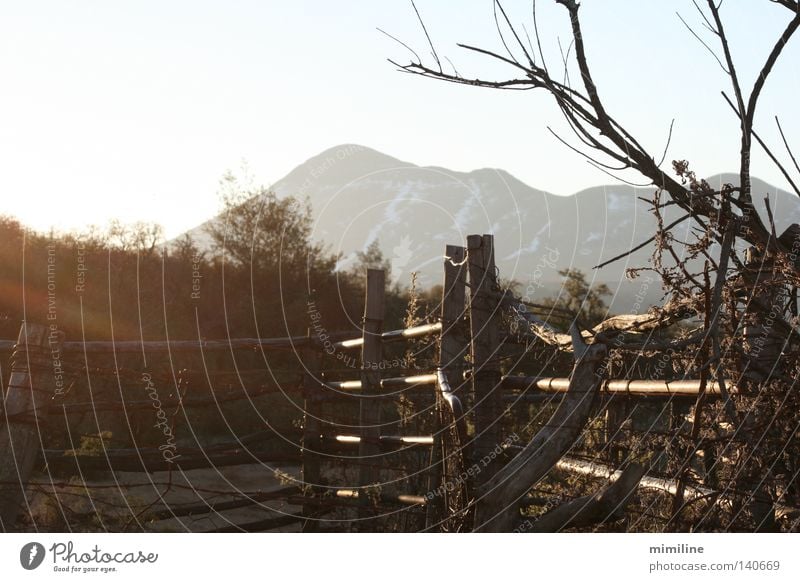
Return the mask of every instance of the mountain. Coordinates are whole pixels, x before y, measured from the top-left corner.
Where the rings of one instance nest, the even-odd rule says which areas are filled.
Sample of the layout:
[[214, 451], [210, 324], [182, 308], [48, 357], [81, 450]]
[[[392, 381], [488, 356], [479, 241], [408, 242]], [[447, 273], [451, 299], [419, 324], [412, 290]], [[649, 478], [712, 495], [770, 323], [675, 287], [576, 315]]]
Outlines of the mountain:
[[[417, 271], [422, 285], [441, 283], [444, 245], [464, 243], [467, 234], [495, 234], [496, 260], [502, 278], [520, 282], [520, 292], [532, 301], [557, 291], [561, 280], [556, 271], [569, 267], [582, 270], [595, 282], [606, 282], [615, 294], [612, 310], [625, 312], [660, 300], [660, 285], [643, 277], [633, 281], [624, 280], [626, 268], [645, 265], [653, 249], [651, 244], [623, 259], [595, 271], [593, 267], [630, 249], [652, 236], [656, 224], [646, 200], [652, 200], [654, 189], [619, 185], [596, 186], [569, 196], [559, 196], [530, 187], [504, 170], [486, 168], [463, 173], [437, 167], [423, 167], [399, 160], [366, 147], [351, 144], [334, 147], [304, 162], [272, 187], [278, 195], [308, 196], [314, 213], [313, 237], [343, 255], [339, 268], [346, 268], [354, 259], [356, 251], [363, 251], [376, 239], [391, 262], [393, 283], [407, 284], [411, 271]], [[754, 178], [753, 190], [759, 212], [765, 217], [763, 197], [769, 195], [778, 234], [792, 222], [800, 222], [800, 199]], [[721, 174], [708, 179], [713, 186], [739, 181], [734, 174]], [[677, 239], [686, 241], [693, 223], [686, 221], [673, 231]], [[189, 232], [197, 241], [204, 241], [203, 224]], [[665, 220], [680, 216], [673, 208]]]

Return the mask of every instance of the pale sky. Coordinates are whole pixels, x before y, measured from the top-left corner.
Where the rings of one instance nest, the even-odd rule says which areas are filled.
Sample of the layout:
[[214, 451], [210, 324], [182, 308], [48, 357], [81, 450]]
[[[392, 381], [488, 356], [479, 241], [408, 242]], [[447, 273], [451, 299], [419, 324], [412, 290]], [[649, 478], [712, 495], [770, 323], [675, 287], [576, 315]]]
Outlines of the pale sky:
[[[268, 185], [325, 148], [344, 143], [363, 144], [408, 162], [466, 171], [486, 167], [503, 168], [534, 187], [564, 195], [611, 180], [554, 140], [545, 129], [549, 123], [561, 128], [557, 111], [544, 93], [495, 91], [452, 85], [399, 73], [385, 59], [408, 61], [408, 52], [376, 30], [377, 26], [409, 43], [422, 55], [430, 53], [409, 1], [183, 1], [29, 1], [0, 4], [0, 210], [35, 228], [80, 229], [90, 224], [105, 225], [111, 219], [156, 221], [171, 237], [203, 221], [218, 211], [217, 182], [226, 169], [236, 169], [244, 159], [258, 182]], [[659, 158], [672, 117], [676, 122], [669, 159], [687, 158], [702, 176], [736, 169], [739, 145], [734, 116], [718, 93], [730, 86], [715, 61], [677, 20], [676, 9], [700, 31], [700, 19], [689, 1], [583, 0], [581, 12], [590, 61], [608, 109]], [[452, 2], [416, 0], [440, 55], [448, 55], [463, 75], [513, 73], [455, 47], [459, 41], [502, 51], [493, 21], [491, 0]], [[765, 0], [728, 0], [723, 8], [743, 84], [749, 89], [758, 68], [791, 14]], [[795, 109], [800, 87], [800, 37], [792, 39], [766, 88], [755, 126], [785, 161], [772, 117], [778, 113], [790, 140], [800, 155], [800, 122]], [[551, 65], [559, 60], [558, 38], [569, 39], [565, 10], [548, 0], [538, 0], [543, 47]], [[787, 184], [757, 149], [752, 173], [782, 188]], [[509, 11], [532, 32], [529, 2], [507, 2]]]

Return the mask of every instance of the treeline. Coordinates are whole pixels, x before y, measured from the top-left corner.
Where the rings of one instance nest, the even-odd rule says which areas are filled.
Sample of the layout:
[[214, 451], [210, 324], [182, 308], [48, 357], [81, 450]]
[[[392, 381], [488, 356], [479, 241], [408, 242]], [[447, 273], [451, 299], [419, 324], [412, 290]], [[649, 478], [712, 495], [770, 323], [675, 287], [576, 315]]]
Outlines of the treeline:
[[[389, 268], [376, 243], [360, 254], [354, 266], [345, 271], [336, 270], [339, 257], [311, 239], [312, 214], [309, 205], [292, 197], [279, 198], [264, 188], [244, 189], [227, 176], [222, 216], [200, 240], [164, 241], [160, 227], [147, 224], [125, 225], [117, 221], [105, 230], [95, 228], [79, 233], [41, 233], [25, 227], [12, 217], [0, 217], [0, 339], [16, 339], [22, 320], [46, 324], [65, 333], [66, 341], [137, 340], [151, 341], [259, 337], [263, 338], [348, 331], [360, 335], [367, 267]], [[173, 432], [180, 446], [193, 446], [263, 431], [267, 416], [272, 430], [292, 436], [300, 419], [297, 387], [304, 371], [294, 352], [226, 351], [205, 352], [194, 350], [176, 353], [150, 352], [67, 354], [62, 359], [67, 378], [65, 391], [53, 395], [53, 403], [136, 402], [155, 396], [171, 419]], [[69, 420], [54, 422], [49, 431], [48, 446], [70, 448], [78, 446], [78, 437], [94, 438], [101, 434], [111, 447], [160, 446], [164, 436], [153, 428], [153, 409], [100, 408], [92, 413], [70, 413]], [[410, 301], [408, 288], [387, 288], [386, 328], [400, 328], [410, 316], [421, 319], [437, 304], [415, 293]], [[180, 409], [178, 398], [207, 399], [262, 394], [220, 407]], [[357, 376], [357, 366], [349, 363], [341, 373], [346, 378]], [[10, 353], [0, 354], [0, 370], [7, 374]], [[326, 361], [326, 369], [344, 364]]]
[[[344, 272], [335, 270], [338, 257], [311, 239], [311, 208], [293, 197], [279, 198], [265, 189], [243, 190], [232, 188], [225, 198], [222, 218], [210, 229], [204, 242], [194, 241], [187, 237], [166, 244], [158, 226], [142, 224], [126, 226], [116, 222], [104, 232], [97, 229], [67, 234], [34, 232], [10, 217], [0, 217], [0, 338], [15, 339], [22, 319], [56, 326], [70, 340], [150, 340], [241, 337], [268, 337], [305, 334], [314, 322], [330, 331], [358, 330], [363, 312], [363, 291], [366, 267], [388, 266], [375, 245], [361, 255], [357, 265]], [[408, 294], [399, 288], [387, 290], [387, 324], [398, 326], [403, 317]], [[317, 321], [309, 319], [309, 302], [313, 302]]]

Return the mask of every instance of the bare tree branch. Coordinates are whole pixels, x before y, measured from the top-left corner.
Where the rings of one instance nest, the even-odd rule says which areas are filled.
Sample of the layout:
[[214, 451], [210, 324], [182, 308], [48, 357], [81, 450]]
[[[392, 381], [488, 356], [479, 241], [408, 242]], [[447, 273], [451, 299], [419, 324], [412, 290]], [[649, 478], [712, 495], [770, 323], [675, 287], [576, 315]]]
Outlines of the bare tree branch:
[[632, 497], [646, 471], [645, 467], [635, 463], [630, 465], [619, 474], [612, 475], [609, 479], [609, 484], [592, 495], [580, 497], [559, 506], [542, 516], [532, 523], [526, 520], [516, 528], [517, 531], [529, 533], [546, 532], [558, 532], [565, 529], [591, 526], [600, 523], [617, 520], [623, 516], [625, 507]]
[[422, 18], [413, 0], [410, 1], [425, 35], [428, 41], [432, 54], [440, 72], [442, 71], [441, 63], [432, 41]]
[[[794, 182], [788, 172], [757, 133], [751, 127], [751, 132], [753, 136], [768, 156], [780, 171], [798, 196], [800, 196], [800, 189]], [[736, 114], [741, 117], [739, 113], [727, 95], [723, 91], [722, 93], [723, 97]]]
[[518, 504], [530, 488], [550, 470], [566, 452], [581, 432], [588, 420], [601, 380], [597, 372], [606, 356], [606, 347], [601, 344], [588, 346], [584, 343], [578, 330], [574, 325], [571, 331], [575, 362], [569, 390], [551, 419], [512, 460], [484, 484], [479, 496], [475, 519], [475, 531], [492, 531], [497, 532], [510, 531], [518, 518]]
[[800, 166], [797, 161], [789, 145], [785, 136], [779, 120], [776, 114], [775, 119], [780, 134], [785, 147], [794, 165], [796, 170], [800, 173]]
[[[507, 15], [502, 5], [499, 0], [495, 0], [495, 6], [499, 9], [502, 14], [505, 21], [523, 52], [528, 61], [528, 63], [531, 68], [535, 67], [535, 65], [532, 56], [528, 52], [517, 33], [513, 25]], [[495, 13], [495, 20], [496, 18], [496, 11]]]
[[694, 30], [683, 18], [677, 11], [676, 14], [681, 21], [684, 25], [689, 31], [714, 58], [725, 73], [730, 75], [730, 70], [726, 68], [722, 62], [719, 57], [713, 50]]
[[772, 2], [780, 5], [785, 7], [793, 12], [800, 12], [800, 2], [792, 0], [769, 0]]

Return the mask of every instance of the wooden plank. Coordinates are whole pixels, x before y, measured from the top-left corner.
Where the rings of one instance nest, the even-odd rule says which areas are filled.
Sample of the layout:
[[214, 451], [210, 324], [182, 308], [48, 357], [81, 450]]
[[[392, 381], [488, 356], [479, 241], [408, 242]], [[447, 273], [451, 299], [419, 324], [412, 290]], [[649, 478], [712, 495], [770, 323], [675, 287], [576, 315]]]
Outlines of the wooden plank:
[[[414, 376], [398, 377], [379, 379], [377, 387], [385, 390], [390, 389], [400, 389], [437, 384], [437, 374], [424, 374]], [[335, 381], [319, 382], [317, 383], [336, 391], [353, 391], [362, 389], [362, 380], [350, 380], [348, 381]]]
[[[633, 396], [678, 398], [683, 397], [696, 397], [699, 392], [701, 381], [696, 379], [676, 380], [611, 379], [604, 382], [600, 392], [607, 394], [616, 394]], [[564, 377], [560, 378], [531, 376], [504, 376], [501, 381], [504, 389], [533, 390], [541, 391], [545, 393], [564, 393], [568, 391], [571, 379]], [[709, 380], [704, 394], [709, 397], [717, 397], [721, 396], [720, 388], [716, 381]], [[738, 388], [728, 382], [728, 391], [733, 394], [738, 394]]]
[[[64, 342], [62, 352], [67, 353], [112, 353], [186, 351], [196, 351], [201, 349], [206, 351], [255, 350], [294, 350], [310, 344], [319, 348], [322, 344], [316, 337], [296, 336], [294, 337], [264, 338], [236, 338], [212, 340], [192, 340], [146, 341], [131, 340], [125, 341], [76, 341]], [[330, 333], [330, 340], [337, 340], [351, 336], [351, 332]], [[12, 342], [0, 341], [0, 349], [9, 349]]]
[[[595, 462], [564, 456], [556, 465], [556, 469], [597, 478], [612, 478], [620, 475], [621, 471], [614, 466], [594, 461]], [[679, 485], [678, 480], [645, 475], [638, 484], [638, 488], [656, 490], [672, 495], [677, 495]], [[698, 485], [685, 485], [683, 492], [686, 500], [691, 501], [707, 498], [712, 505], [718, 497], [725, 492]], [[800, 515], [800, 508], [781, 504], [775, 504], [774, 509], [777, 515], [794, 516]]]
[[[246, 386], [239, 386], [241, 391], [209, 397], [178, 398], [172, 394], [166, 395], [161, 401], [165, 409], [218, 408], [229, 403], [239, 402], [243, 400], [252, 400], [267, 395], [284, 394], [294, 394], [298, 393], [298, 387], [285, 383], [269, 382], [261, 385], [258, 389], [248, 392]], [[68, 403], [50, 402], [43, 405], [39, 409], [40, 414], [54, 415], [63, 417], [64, 414], [84, 414], [88, 412], [113, 411], [119, 411], [130, 413], [136, 411], [153, 409], [153, 400], [142, 400], [125, 401], [115, 400], [102, 400]]]
[[[381, 435], [378, 440], [378, 445], [393, 446], [402, 446], [407, 445], [406, 449], [416, 445], [427, 446], [432, 446], [434, 443], [434, 437], [429, 435], [420, 435], [416, 436], [404, 435]], [[326, 440], [330, 439], [338, 443], [345, 444], [360, 444], [362, 440], [361, 436], [349, 435], [335, 435], [330, 437], [326, 436]]]
[[295, 496], [301, 491], [295, 486], [289, 486], [270, 491], [248, 495], [244, 498], [230, 500], [221, 502], [203, 501], [197, 504], [172, 506], [167, 505], [165, 508], [151, 511], [145, 514], [143, 521], [172, 519], [177, 517], [202, 515], [261, 504], [267, 501], [285, 499], [291, 496]]
[[3, 426], [0, 430], [0, 526], [5, 532], [12, 529], [21, 508], [26, 505], [25, 490], [41, 445], [41, 438], [47, 414], [40, 414], [39, 410], [53, 397], [60, 378], [60, 350], [64, 334], [53, 327], [23, 321], [14, 353], [11, 375], [3, 402]]
[[626, 452], [624, 447], [619, 444], [625, 440], [625, 434], [620, 432], [621, 426], [627, 418], [627, 406], [628, 398], [622, 395], [616, 394], [612, 394], [606, 403], [605, 422], [605, 440], [604, 447], [607, 459], [613, 464], [618, 465], [622, 463], [625, 457]]
[[[425, 505], [427, 501], [424, 496], [409, 494], [401, 494], [381, 493], [375, 496], [382, 502], [387, 503], [392, 503], [402, 505]], [[335, 497], [345, 499], [362, 499], [359, 490], [349, 489], [337, 489]]]
[[460, 326], [465, 314], [466, 270], [463, 263], [466, 252], [463, 247], [447, 245], [444, 267], [444, 277], [442, 311], [442, 329], [440, 345], [439, 365], [446, 376], [456, 396], [459, 396], [464, 382], [463, 374], [464, 358], [470, 348], [461, 331]]
[[[326, 346], [317, 337], [301, 336], [292, 337], [264, 338], [237, 338], [210, 340], [132, 341], [77, 341], [63, 342], [63, 353], [107, 353], [173, 351], [192, 351], [202, 349], [206, 351], [228, 351], [232, 349], [243, 350], [261, 348], [265, 350], [294, 349], [309, 346], [319, 349]], [[440, 323], [434, 323], [383, 332], [382, 337], [384, 342], [399, 341], [436, 334], [440, 331]], [[327, 340], [333, 342], [333, 347], [340, 349], [360, 348], [363, 344], [363, 338], [352, 338], [353, 332], [342, 331], [328, 334]], [[16, 343], [12, 340], [0, 340], [0, 351], [11, 351]]]
[[[436, 323], [426, 324], [409, 328], [388, 331], [381, 334], [381, 337], [384, 343], [423, 337], [429, 335], [435, 334], [441, 331], [441, 323], [435, 322]], [[334, 344], [334, 348], [345, 349], [359, 348], [363, 346], [363, 338], [345, 340]]]
[[[469, 345], [465, 338], [461, 328], [465, 312], [466, 269], [464, 265], [466, 248], [448, 244], [445, 251], [443, 292], [441, 311], [441, 333], [439, 345], [439, 368], [447, 380], [453, 395], [460, 402], [464, 379], [463, 375], [464, 359], [469, 350]], [[463, 408], [453, 405], [441, 395], [437, 395], [438, 424], [431, 461], [432, 469], [429, 473], [428, 487], [430, 492], [438, 491], [443, 495], [435, 495], [429, 504], [426, 519], [426, 528], [449, 531], [446, 522], [451, 507], [460, 507], [459, 500], [450, 498], [459, 492], [450, 492], [443, 485], [456, 478], [462, 471], [448, 471], [449, 467], [463, 465], [462, 455], [466, 440], [466, 433], [464, 429]], [[460, 450], [451, 450], [454, 439]]]
[[[321, 478], [320, 455], [316, 454], [320, 449], [322, 406], [322, 395], [319, 389], [319, 375], [322, 354], [317, 354], [307, 348], [301, 352], [301, 363], [303, 369], [304, 423], [303, 427], [302, 468], [303, 496], [313, 496], [319, 493]], [[302, 525], [302, 532], [313, 532], [318, 531], [318, 508], [310, 504], [303, 504], [302, 515], [307, 518]]]
[[45, 449], [42, 453], [50, 471], [79, 474], [90, 471], [141, 472], [152, 473], [160, 471], [185, 471], [189, 470], [253, 464], [276, 463], [300, 463], [303, 457], [296, 451], [291, 452], [255, 451], [244, 448], [239, 448], [226, 451], [203, 452], [186, 454], [182, 453], [170, 462], [165, 460], [159, 450], [147, 449], [143, 451], [128, 449], [118, 450], [110, 449], [97, 456], [80, 456], [66, 455], [64, 450]]
[[606, 486], [593, 494], [580, 497], [564, 503], [546, 513], [535, 521], [523, 520], [516, 530], [522, 532], [538, 533], [547, 532], [552, 533], [571, 528], [586, 527], [600, 523], [616, 521], [624, 516], [625, 507], [631, 500], [646, 470], [645, 466], [632, 463], [625, 470], [611, 476]]
[[207, 530], [203, 533], [228, 533], [251, 532], [257, 532], [273, 530], [281, 527], [285, 527], [304, 520], [304, 515], [288, 513], [287, 514], [246, 523], [220, 527], [215, 529]]
[[[379, 485], [380, 480], [377, 462], [381, 453], [380, 443], [381, 401], [373, 396], [380, 394], [380, 364], [382, 357], [382, 332], [385, 309], [385, 271], [376, 269], [369, 269], [367, 275], [363, 333], [360, 412], [359, 422], [361, 440], [359, 444], [359, 456], [362, 461], [359, 471], [359, 489], [366, 494], [359, 496], [360, 517], [365, 518], [370, 515], [365, 509], [369, 502], [366, 487]], [[374, 522], [362, 522], [361, 531], [368, 531], [375, 528]]]
[[476, 509], [474, 529], [478, 531], [497, 532], [509, 532], [518, 518], [518, 504], [529, 490], [555, 465], [574, 443], [588, 422], [601, 381], [598, 371], [606, 358], [607, 348], [602, 344], [585, 345], [577, 328], [572, 326], [575, 359], [569, 392], [549, 420], [517, 455], [476, 492], [476, 497], [480, 500]]
[[[496, 358], [499, 346], [499, 303], [496, 285], [493, 240], [491, 235], [469, 235], [467, 241], [468, 265], [470, 288], [471, 357], [473, 366], [472, 383], [474, 413], [476, 434], [472, 446], [473, 463], [486, 458], [494, 458], [492, 452], [501, 441], [501, 425], [500, 420], [503, 410], [500, 382], [501, 378], [499, 363]], [[495, 463], [489, 463], [476, 475], [475, 482], [477, 486], [488, 481], [497, 469]]]

